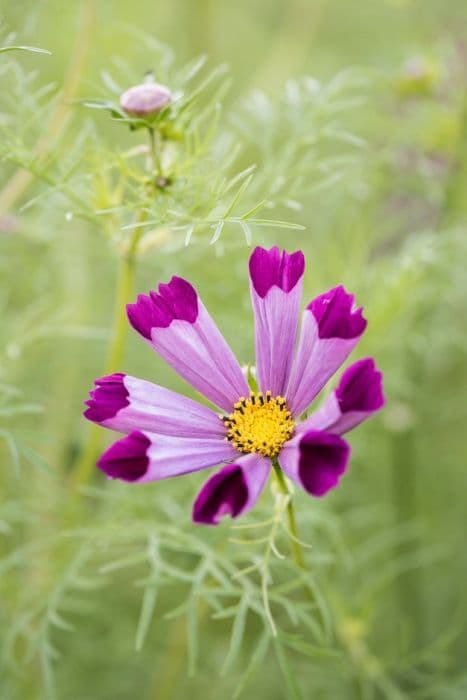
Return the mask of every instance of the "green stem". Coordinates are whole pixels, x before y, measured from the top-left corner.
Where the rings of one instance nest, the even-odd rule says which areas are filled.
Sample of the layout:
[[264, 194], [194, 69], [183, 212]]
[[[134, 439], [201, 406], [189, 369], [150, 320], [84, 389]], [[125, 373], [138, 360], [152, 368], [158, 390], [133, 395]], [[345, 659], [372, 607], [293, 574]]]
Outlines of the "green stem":
[[[104, 374], [112, 374], [121, 367], [124, 355], [128, 326], [125, 309], [132, 296], [135, 271], [136, 255], [143, 228], [135, 224], [127, 251], [120, 257], [117, 281], [114, 326]], [[100, 448], [103, 434], [100, 426], [93, 424], [89, 430], [87, 441], [73, 471], [73, 481], [75, 485], [82, 485], [88, 482], [93, 471]], [[139, 218], [137, 224], [142, 223], [146, 215], [144, 211]]]
[[280, 467], [276, 464], [274, 464], [274, 471], [276, 480], [280, 490], [284, 495], [289, 497], [286, 509], [288, 524], [288, 529], [292, 536], [290, 539], [290, 544], [294, 560], [299, 567], [300, 568], [305, 571], [306, 567], [303, 551], [298, 538], [298, 531], [293, 503], [284, 475]]
[[[275, 459], [273, 465], [277, 484], [281, 493], [288, 498], [286, 509], [288, 525], [288, 529], [290, 534], [290, 545], [294, 561], [303, 572], [307, 572], [307, 568], [303, 551], [298, 534], [298, 530], [292, 498], [282, 470]], [[311, 604], [316, 604], [316, 596], [311, 586], [305, 580], [304, 585], [304, 592]]]
[[34, 157], [35, 168], [31, 167], [27, 170], [19, 168], [0, 190], [0, 218], [12, 210], [38, 174], [35, 169], [42, 171], [45, 167], [39, 167], [56, 147], [57, 142], [62, 136], [72, 116], [74, 103], [85, 69], [91, 43], [91, 38], [95, 25], [95, 9], [93, 0], [87, 0], [81, 5], [79, 25], [68, 69], [63, 81], [63, 92], [43, 132], [32, 150]]
[[157, 135], [155, 129], [149, 126], [148, 130], [150, 147], [151, 161], [152, 159], [151, 169], [158, 177], [162, 177], [162, 167], [158, 145], [157, 141], [158, 141]]
[[464, 200], [463, 197], [464, 185], [466, 174], [467, 140], [467, 91], [463, 96], [458, 119], [460, 123], [459, 133], [455, 149], [454, 150], [455, 155], [447, 178], [443, 200], [440, 209], [438, 227], [441, 228], [455, 225], [459, 215], [459, 209]]
[[126, 305], [131, 299], [133, 288], [137, 247], [141, 236], [142, 227], [134, 228], [133, 236], [131, 241], [129, 250], [121, 257], [120, 261], [116, 295], [114, 328], [112, 342], [109, 349], [108, 357], [106, 367], [106, 373], [111, 374], [120, 368], [123, 359], [128, 328], [128, 323], [126, 313]]
[[[413, 429], [409, 429], [395, 437], [393, 444], [393, 486], [395, 523], [400, 526], [407, 526], [417, 518], [418, 505], [417, 500], [417, 462], [416, 447]], [[424, 589], [423, 584], [423, 570], [419, 568], [412, 568], [398, 576], [395, 587], [400, 613], [399, 619], [405, 624], [410, 623], [414, 640], [419, 645], [424, 637], [423, 630], [424, 621], [423, 600], [421, 595]], [[416, 541], [410, 544], [406, 542], [398, 542], [395, 547], [395, 555], [400, 559], [406, 558], [421, 545]], [[401, 634], [401, 630], [397, 629], [397, 635]]]

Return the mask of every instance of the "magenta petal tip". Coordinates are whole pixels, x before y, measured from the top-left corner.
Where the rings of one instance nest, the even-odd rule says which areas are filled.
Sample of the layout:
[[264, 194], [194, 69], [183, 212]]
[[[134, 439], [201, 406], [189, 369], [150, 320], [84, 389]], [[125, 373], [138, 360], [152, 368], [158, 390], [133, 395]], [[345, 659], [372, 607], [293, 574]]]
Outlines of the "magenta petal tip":
[[254, 289], [260, 297], [264, 298], [273, 285], [278, 287], [287, 293], [291, 291], [303, 275], [305, 266], [305, 261], [303, 253], [300, 250], [290, 254], [281, 250], [275, 246], [269, 250], [259, 247], [255, 248], [250, 258], [249, 264], [250, 274]]
[[124, 383], [125, 374], [121, 373], [115, 373], [95, 380], [95, 387], [90, 393], [90, 399], [85, 402], [88, 407], [84, 413], [84, 417], [91, 421], [98, 423], [102, 423], [113, 417], [123, 408], [129, 405], [129, 395]]
[[354, 295], [348, 293], [341, 284], [315, 298], [307, 307], [313, 314], [318, 325], [318, 333], [320, 338], [331, 338], [352, 339], [361, 335], [364, 331], [367, 325], [367, 320], [362, 316], [363, 308], [353, 308], [354, 300]]
[[198, 316], [198, 298], [195, 290], [190, 283], [179, 277], [174, 276], [168, 284], [159, 284], [158, 292], [150, 291], [148, 295], [138, 295], [136, 303], [127, 305], [127, 314], [130, 324], [147, 340], [151, 340], [151, 332], [153, 328], [164, 328], [169, 327], [173, 320], [177, 319], [186, 321], [194, 324]]
[[237, 517], [242, 511], [248, 501], [248, 488], [241, 469], [238, 465], [229, 464], [211, 477], [203, 486], [194, 504], [193, 511], [193, 521], [199, 524], [218, 525], [221, 517], [228, 514], [233, 518]]
[[365, 358], [356, 362], [345, 370], [341, 378], [335, 393], [342, 413], [353, 411], [362, 412], [373, 412], [379, 410], [384, 405], [385, 401], [383, 391], [383, 375], [376, 367], [374, 360], [371, 358]]
[[140, 479], [146, 474], [149, 464], [148, 450], [151, 444], [150, 440], [140, 431], [135, 431], [111, 445], [103, 454], [97, 462], [97, 466], [110, 478], [115, 479], [119, 479], [130, 482], [134, 482]]
[[350, 447], [347, 442], [337, 435], [317, 430], [311, 430], [304, 435], [300, 442], [300, 453], [298, 473], [301, 482], [305, 490], [312, 495], [318, 497], [325, 495], [329, 490], [337, 486], [341, 477], [345, 473], [350, 455]]

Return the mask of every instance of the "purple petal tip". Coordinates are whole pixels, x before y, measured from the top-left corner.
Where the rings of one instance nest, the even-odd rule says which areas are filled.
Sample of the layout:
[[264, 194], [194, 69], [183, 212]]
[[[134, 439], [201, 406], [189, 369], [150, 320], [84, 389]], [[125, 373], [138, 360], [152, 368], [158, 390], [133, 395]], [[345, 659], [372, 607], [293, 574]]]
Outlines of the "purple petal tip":
[[303, 253], [300, 250], [290, 254], [281, 250], [275, 246], [269, 250], [259, 247], [255, 248], [250, 258], [249, 265], [251, 279], [255, 290], [260, 297], [264, 298], [272, 286], [277, 286], [286, 293], [292, 290], [303, 275], [305, 266], [305, 261]]
[[374, 360], [371, 358], [366, 358], [358, 361], [345, 370], [340, 381], [335, 393], [342, 413], [353, 411], [370, 412], [377, 411], [384, 405], [383, 382], [383, 375], [376, 367]]
[[321, 431], [310, 430], [304, 435], [300, 442], [299, 478], [305, 490], [314, 496], [319, 497], [324, 495], [331, 489], [338, 485], [340, 478], [346, 470], [350, 454], [350, 447], [346, 441], [336, 435]]
[[151, 444], [150, 440], [142, 433], [137, 430], [111, 445], [103, 454], [97, 462], [97, 466], [109, 477], [115, 479], [119, 479], [130, 482], [134, 482], [140, 479], [146, 474], [149, 463], [148, 450]]
[[84, 414], [87, 419], [97, 423], [101, 423], [113, 417], [123, 408], [129, 405], [129, 395], [124, 383], [125, 374], [121, 373], [115, 373], [95, 380], [95, 387], [90, 393], [90, 399], [85, 402], [88, 407]]
[[198, 298], [195, 290], [190, 283], [179, 277], [174, 276], [168, 284], [159, 284], [158, 292], [150, 291], [148, 295], [139, 295], [135, 304], [127, 304], [127, 315], [130, 323], [144, 338], [151, 340], [151, 332], [153, 328], [164, 328], [170, 326], [173, 320], [178, 319], [194, 323], [198, 316]]
[[353, 309], [354, 296], [348, 293], [341, 284], [314, 299], [307, 307], [313, 314], [318, 325], [319, 338], [331, 338], [352, 339], [361, 335], [365, 330], [367, 322], [362, 313], [363, 309], [359, 308]]
[[221, 517], [228, 514], [233, 518], [237, 517], [243, 509], [248, 499], [248, 489], [241, 469], [238, 465], [232, 464], [226, 466], [207, 481], [202, 488], [194, 504], [193, 511], [193, 521], [199, 524], [218, 525]]

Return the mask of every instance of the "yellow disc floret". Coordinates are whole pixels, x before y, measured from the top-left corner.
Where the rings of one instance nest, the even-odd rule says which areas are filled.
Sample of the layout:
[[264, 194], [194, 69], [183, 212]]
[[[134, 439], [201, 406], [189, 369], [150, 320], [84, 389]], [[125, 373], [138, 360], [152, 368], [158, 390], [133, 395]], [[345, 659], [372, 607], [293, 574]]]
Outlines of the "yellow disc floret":
[[238, 402], [234, 404], [234, 411], [228, 416], [220, 416], [227, 430], [227, 438], [240, 453], [259, 453], [267, 457], [275, 457], [280, 451], [284, 443], [291, 438], [294, 430], [293, 418], [284, 398], [280, 396], [273, 397], [269, 391], [264, 394], [260, 392], [251, 392], [249, 398], [241, 397]]

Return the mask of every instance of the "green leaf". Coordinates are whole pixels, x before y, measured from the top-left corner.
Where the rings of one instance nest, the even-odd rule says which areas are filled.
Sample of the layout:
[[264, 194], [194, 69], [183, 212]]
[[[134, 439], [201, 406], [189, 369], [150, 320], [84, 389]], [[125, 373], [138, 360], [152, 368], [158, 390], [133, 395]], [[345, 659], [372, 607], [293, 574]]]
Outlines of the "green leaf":
[[153, 616], [157, 598], [157, 585], [147, 586], [144, 592], [136, 634], [135, 645], [136, 650], [139, 651], [143, 648], [144, 642]]
[[249, 219], [249, 223], [258, 226], [274, 226], [280, 228], [295, 230], [305, 230], [305, 226], [291, 222], [281, 221], [283, 220], [261, 219]]
[[48, 55], [52, 55], [50, 51], [45, 49], [29, 46], [22, 46], [8, 46], [0, 47], [0, 53], [11, 51], [24, 51], [34, 53], [38, 53]]
[[244, 181], [241, 185], [238, 190], [224, 214], [224, 219], [227, 219], [233, 211], [244, 193], [247, 189], [253, 177], [253, 173], [251, 173]]
[[222, 668], [222, 673], [225, 673], [228, 669], [235, 661], [240, 651], [245, 629], [249, 606], [249, 602], [248, 595], [244, 595], [241, 599], [235, 619], [233, 623], [229, 649]]
[[241, 678], [239, 683], [233, 695], [233, 700], [239, 697], [250, 680], [261, 665], [268, 651], [271, 639], [269, 633], [265, 630], [256, 644], [256, 648], [244, 673]]
[[274, 647], [287, 691], [287, 697], [294, 700], [303, 700], [303, 695], [300, 687], [295, 677], [294, 672], [290, 665], [286, 655], [278, 639], [274, 640]]

